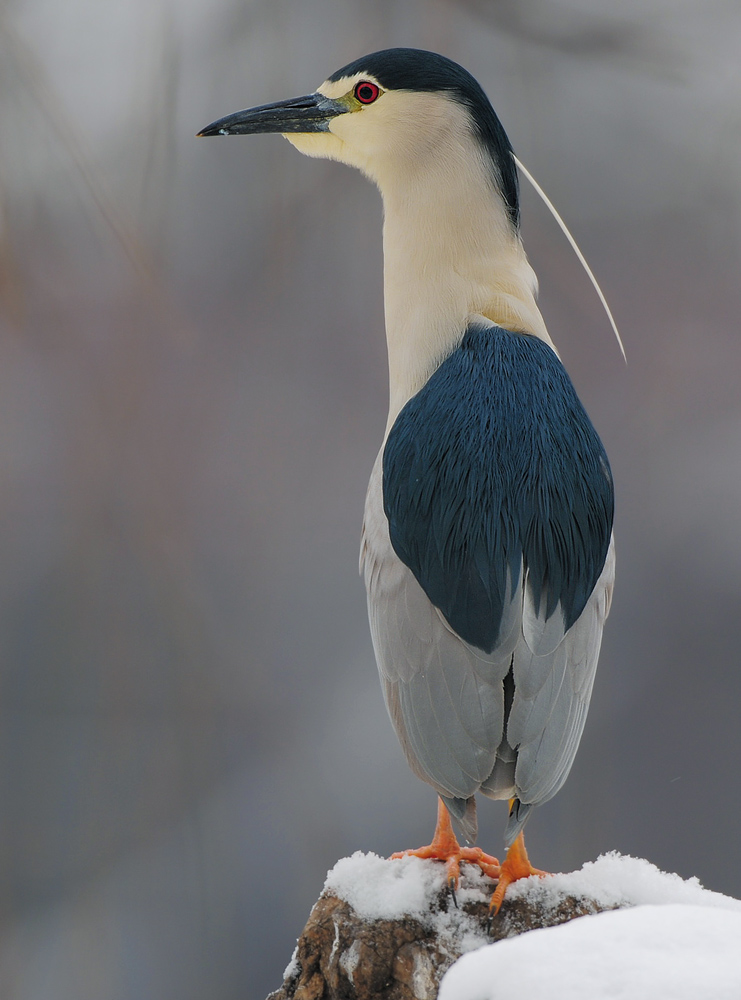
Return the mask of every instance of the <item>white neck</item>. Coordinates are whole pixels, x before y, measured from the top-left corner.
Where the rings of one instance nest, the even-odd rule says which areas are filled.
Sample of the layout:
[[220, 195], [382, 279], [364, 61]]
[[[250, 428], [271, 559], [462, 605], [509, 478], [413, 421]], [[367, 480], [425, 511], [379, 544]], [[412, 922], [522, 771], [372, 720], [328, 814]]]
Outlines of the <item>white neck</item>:
[[[469, 114], [460, 103], [440, 92], [391, 91], [358, 114], [340, 114], [332, 121], [329, 132], [285, 136], [306, 155], [334, 158], [357, 167], [378, 185], [384, 202], [384, 264], [385, 310], [390, 382], [389, 429], [403, 406], [420, 389], [439, 365], [458, 345], [471, 318], [478, 315], [509, 330], [535, 335], [554, 348], [536, 303], [537, 281], [491, 176], [492, 165], [475, 136]], [[318, 90], [334, 100], [349, 92], [359, 76], [325, 83]]]
[[503, 200], [493, 186], [483, 156], [471, 156], [471, 149], [451, 144], [421, 170], [410, 173], [400, 182], [398, 169], [389, 172], [388, 179], [376, 172], [384, 203], [384, 268], [385, 314], [389, 361], [390, 395], [389, 429], [404, 404], [424, 385], [432, 373], [459, 343], [471, 316], [482, 316], [508, 329], [533, 334], [553, 346], [535, 301], [538, 282], [505, 210]]

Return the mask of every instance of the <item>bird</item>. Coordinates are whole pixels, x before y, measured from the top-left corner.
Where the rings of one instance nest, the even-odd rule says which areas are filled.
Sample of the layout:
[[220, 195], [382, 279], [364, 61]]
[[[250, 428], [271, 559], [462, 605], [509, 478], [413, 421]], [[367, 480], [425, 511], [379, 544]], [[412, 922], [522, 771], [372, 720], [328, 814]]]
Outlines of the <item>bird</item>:
[[[572, 384], [537, 305], [537, 279], [522, 245], [517, 164], [512, 145], [484, 90], [468, 71], [445, 56], [419, 49], [391, 48], [358, 58], [333, 73], [311, 94], [230, 114], [206, 126], [199, 136], [282, 133], [301, 153], [351, 164], [379, 187], [383, 203], [384, 300], [389, 379], [389, 411], [383, 441], [371, 473], [363, 517], [360, 563], [366, 586], [370, 628], [385, 704], [409, 765], [438, 795], [437, 826], [430, 846], [395, 853], [445, 861], [451, 888], [457, 886], [461, 862], [476, 864], [498, 882], [490, 907], [496, 914], [512, 881], [542, 872], [530, 863], [522, 830], [532, 810], [558, 793], [570, 771], [585, 722], [614, 581], [614, 486], [606, 451]], [[454, 826], [472, 846], [477, 839], [476, 794], [509, 802], [502, 862], [478, 847], [460, 845]]]

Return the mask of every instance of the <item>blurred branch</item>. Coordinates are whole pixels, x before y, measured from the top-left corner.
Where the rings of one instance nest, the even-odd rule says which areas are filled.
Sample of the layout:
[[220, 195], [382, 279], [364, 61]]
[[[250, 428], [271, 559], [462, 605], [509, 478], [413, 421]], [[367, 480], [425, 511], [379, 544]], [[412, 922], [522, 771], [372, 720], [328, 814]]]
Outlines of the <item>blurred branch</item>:
[[25, 309], [22, 278], [10, 237], [10, 230], [3, 178], [0, 173], [0, 306], [13, 327], [20, 329], [23, 324]]
[[156, 310], [164, 328], [188, 334], [188, 340], [194, 340], [194, 334], [183, 317], [177, 315], [174, 305], [163, 292], [154, 258], [149, 248], [126, 223], [102, 184], [83, 140], [61, 101], [50, 84], [44, 67], [33, 50], [15, 29], [5, 14], [0, 13], [0, 34], [10, 43], [7, 47], [13, 52], [19, 72], [32, 98], [38, 106], [46, 123], [57, 137], [69, 156], [97, 212], [111, 233]]
[[646, 73], [679, 80], [681, 74], [677, 67], [678, 59], [654, 33], [647, 30], [646, 21], [631, 23], [573, 10], [551, 0], [444, 0], [452, 6], [465, 9], [497, 30], [506, 32], [526, 42], [544, 47], [567, 55], [591, 58], [610, 58], [617, 63], [635, 68], [636, 64]]
[[113, 234], [139, 278], [149, 283], [151, 279], [150, 259], [147, 251], [123, 223], [98, 179], [82, 140], [61, 102], [50, 86], [44, 68], [33, 51], [15, 30], [4, 15], [0, 15], [0, 32], [8, 37], [16, 54], [18, 64], [30, 92], [38, 105], [47, 123], [53, 130], [67, 151], [99, 213]]
[[159, 257], [162, 252], [162, 237], [176, 169], [176, 116], [180, 70], [180, 51], [172, 11], [163, 9], [157, 32], [158, 36], [151, 73], [146, 75], [143, 82], [146, 89], [143, 103], [149, 112], [148, 121], [143, 125], [139, 119], [132, 125], [145, 135], [146, 158], [141, 173], [139, 190], [136, 207], [139, 223], [149, 235], [154, 253]]

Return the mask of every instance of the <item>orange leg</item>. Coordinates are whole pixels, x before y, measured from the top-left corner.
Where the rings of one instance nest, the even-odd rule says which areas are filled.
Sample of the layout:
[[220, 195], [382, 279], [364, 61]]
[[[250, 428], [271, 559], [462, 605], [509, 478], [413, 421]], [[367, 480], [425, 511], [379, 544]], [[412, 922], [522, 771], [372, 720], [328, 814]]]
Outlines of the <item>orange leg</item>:
[[448, 811], [442, 800], [438, 799], [437, 823], [433, 839], [430, 845], [417, 849], [394, 853], [391, 857], [397, 859], [407, 856], [413, 856], [424, 859], [435, 859], [445, 861], [449, 883], [453, 888], [457, 888], [460, 874], [460, 865], [462, 861], [477, 864], [485, 874], [494, 879], [500, 878], [500, 868], [498, 859], [483, 852], [481, 848], [468, 848], [460, 846], [455, 836]]
[[498, 885], [490, 902], [490, 914], [497, 914], [502, 904], [508, 886], [514, 881], [534, 875], [543, 876], [549, 874], [531, 866], [524, 842], [524, 836], [521, 831], [509, 849], [500, 870]]

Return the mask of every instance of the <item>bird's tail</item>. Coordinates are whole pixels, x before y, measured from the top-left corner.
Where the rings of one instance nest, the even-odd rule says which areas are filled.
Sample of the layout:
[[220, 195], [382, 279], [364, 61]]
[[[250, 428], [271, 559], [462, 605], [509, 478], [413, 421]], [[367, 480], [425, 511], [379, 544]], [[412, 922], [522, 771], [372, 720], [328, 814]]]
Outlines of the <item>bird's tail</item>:
[[533, 804], [523, 804], [519, 799], [514, 798], [511, 805], [509, 817], [507, 825], [505, 829], [505, 847], [509, 848], [523, 829], [526, 822], [533, 807]]
[[475, 796], [466, 799], [460, 798], [441, 796], [455, 825], [470, 844], [475, 844], [477, 838], [478, 826]]

